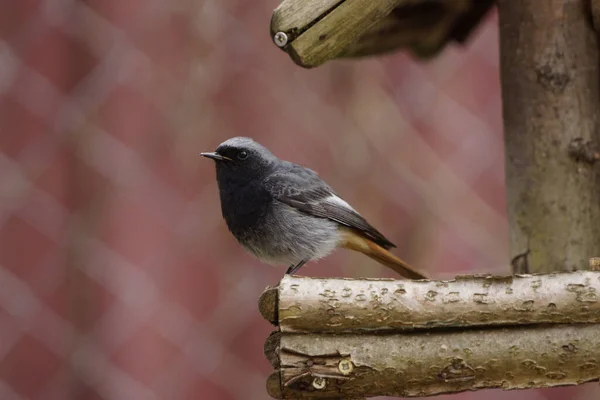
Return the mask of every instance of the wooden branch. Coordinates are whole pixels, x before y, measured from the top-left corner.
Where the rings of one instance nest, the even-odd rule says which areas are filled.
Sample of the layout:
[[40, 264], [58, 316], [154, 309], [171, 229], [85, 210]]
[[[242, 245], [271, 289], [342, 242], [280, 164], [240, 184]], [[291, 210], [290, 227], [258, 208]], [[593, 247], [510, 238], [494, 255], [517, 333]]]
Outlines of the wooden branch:
[[[410, 49], [417, 56], [427, 58], [436, 54], [448, 41], [448, 36], [462, 15], [468, 11], [470, 0], [459, 0], [451, 2], [421, 2], [398, 7], [385, 17], [375, 23], [356, 40], [348, 45], [338, 57], [359, 57], [370, 56], [385, 53], [402, 48]], [[452, 12], [448, 12], [448, 8], [452, 8]]]
[[271, 323], [278, 324], [282, 332], [354, 332], [410, 330], [428, 328], [538, 324], [543, 323], [600, 323], [600, 271], [578, 271], [567, 273], [502, 277], [484, 276], [466, 276], [447, 281], [421, 281], [378, 279], [361, 280], [343, 279], [327, 279], [287, 276], [282, 279], [278, 288], [267, 288], [259, 300], [261, 314]]
[[424, 333], [400, 333], [385, 335], [280, 334], [275, 336], [280, 344], [270, 347], [270, 358], [280, 360], [274, 367], [281, 369], [269, 377], [267, 388], [273, 398], [348, 398], [382, 396], [417, 397], [489, 388], [518, 389], [573, 385], [598, 380], [600, 376], [600, 325], [583, 325], [529, 326], [528, 327], [457, 331], [441, 331]]
[[592, 26], [585, 2], [557, 0], [498, 0], [499, 15], [502, 89], [507, 169], [507, 195], [511, 250], [515, 257], [517, 272], [542, 272], [577, 269], [585, 265], [590, 254], [600, 254], [600, 163], [596, 162], [600, 144], [600, 73], [597, 35]]
[[[518, 389], [579, 384], [600, 379], [600, 271], [569, 272], [509, 277], [465, 276], [448, 281], [369, 279], [331, 279], [284, 276], [277, 287], [268, 287], [259, 300], [260, 313], [269, 321], [279, 325], [279, 330], [271, 334], [265, 344], [265, 355], [276, 371], [267, 381], [268, 392], [274, 398], [307, 398], [354, 399], [377, 396], [417, 397], [490, 388]], [[595, 268], [598, 258], [591, 258], [589, 266]]]
[[452, 40], [463, 42], [494, 4], [494, 0], [398, 0], [284, 0], [273, 12], [270, 26], [271, 34], [276, 44], [289, 54], [295, 63], [306, 68], [315, 67], [335, 58], [372, 56], [399, 49], [406, 48], [419, 57], [431, 57]]
[[291, 45], [288, 52], [296, 64], [306, 67], [311, 67], [320, 65], [326, 61], [337, 57], [352, 43], [356, 41], [362, 34], [391, 12], [402, 0], [345, 0], [332, 12], [324, 16], [322, 20], [296, 39]]

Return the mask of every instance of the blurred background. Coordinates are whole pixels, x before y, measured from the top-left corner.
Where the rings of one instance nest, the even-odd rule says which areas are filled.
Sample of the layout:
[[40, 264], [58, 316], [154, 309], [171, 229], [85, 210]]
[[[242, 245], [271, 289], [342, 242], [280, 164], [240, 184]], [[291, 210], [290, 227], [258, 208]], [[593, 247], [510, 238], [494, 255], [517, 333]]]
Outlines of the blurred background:
[[[299, 68], [269, 40], [269, 20], [278, 1], [126, 0], [0, 0], [0, 400], [121, 399], [266, 399], [265, 382], [271, 368], [263, 355], [263, 344], [272, 327], [260, 317], [255, 303], [265, 286], [276, 284], [285, 271], [258, 263], [238, 246], [221, 219], [213, 162], [198, 156], [233, 136], [250, 136], [270, 148], [277, 156], [312, 167], [399, 247], [394, 252], [438, 278], [473, 272], [509, 273], [505, 196], [496, 12], [490, 14], [465, 47], [450, 47], [430, 63], [418, 63], [402, 53], [370, 59], [331, 62], [312, 71]], [[303, 267], [302, 274], [315, 276], [390, 277], [394, 275], [360, 254], [341, 251], [326, 259]], [[579, 400], [600, 398], [597, 383], [575, 388], [513, 392], [491, 391], [437, 397], [443, 399]]]

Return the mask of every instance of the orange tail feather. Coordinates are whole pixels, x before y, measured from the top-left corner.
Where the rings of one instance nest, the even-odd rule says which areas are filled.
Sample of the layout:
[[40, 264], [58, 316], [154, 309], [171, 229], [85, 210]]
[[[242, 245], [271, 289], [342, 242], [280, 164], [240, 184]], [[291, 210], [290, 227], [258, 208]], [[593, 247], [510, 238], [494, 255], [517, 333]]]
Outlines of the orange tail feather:
[[381, 264], [393, 270], [402, 276], [409, 279], [427, 279], [427, 277], [422, 273], [374, 242], [351, 229], [341, 228], [343, 240], [340, 247], [360, 252], [375, 260]]

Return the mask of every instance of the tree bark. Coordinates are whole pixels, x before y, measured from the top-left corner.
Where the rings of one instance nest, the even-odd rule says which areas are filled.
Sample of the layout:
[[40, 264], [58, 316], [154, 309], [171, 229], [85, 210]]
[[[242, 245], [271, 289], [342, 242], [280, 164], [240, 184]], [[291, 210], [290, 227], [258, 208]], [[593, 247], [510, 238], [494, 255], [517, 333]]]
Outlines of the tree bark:
[[518, 389], [572, 385], [598, 380], [600, 376], [600, 337], [598, 324], [577, 325], [536, 326], [458, 331], [433, 331], [426, 333], [398, 333], [386, 335], [352, 334], [344, 335], [322, 334], [274, 334], [268, 340], [264, 350], [269, 360], [280, 360], [272, 365], [279, 370], [270, 376], [267, 383], [269, 394], [275, 398], [345, 398], [354, 398], [380, 396], [419, 397], [489, 388]]
[[272, 323], [278, 324], [281, 332], [327, 332], [332, 333], [355, 332], [383, 332], [405, 330], [510, 325], [523, 325], [553, 323], [600, 323], [600, 272], [592, 271], [573, 272], [507, 277], [484, 276], [480, 277], [466, 276], [447, 281], [422, 281], [379, 279], [364, 280], [333, 278], [328, 279], [288, 276], [283, 277], [277, 288], [267, 288], [259, 300], [259, 308], [263, 316]]
[[499, 0], [501, 71], [506, 154], [506, 183], [511, 252], [515, 256], [513, 266], [516, 272], [543, 272], [586, 268], [589, 258], [600, 254], [600, 165], [597, 161], [600, 138], [600, 107], [598, 42], [583, 0]]

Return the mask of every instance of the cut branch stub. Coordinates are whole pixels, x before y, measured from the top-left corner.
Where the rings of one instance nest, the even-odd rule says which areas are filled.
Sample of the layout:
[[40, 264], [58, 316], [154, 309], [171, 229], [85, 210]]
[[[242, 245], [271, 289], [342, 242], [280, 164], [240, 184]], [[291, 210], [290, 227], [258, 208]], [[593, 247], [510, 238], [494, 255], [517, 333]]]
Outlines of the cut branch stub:
[[278, 287], [268, 286], [263, 292], [260, 297], [258, 307], [260, 312], [263, 317], [272, 324], [277, 326], [278, 320]]
[[269, 321], [278, 322], [281, 332], [341, 332], [390, 331], [432, 328], [538, 324], [543, 323], [600, 323], [600, 271], [576, 271], [538, 275], [521, 275], [505, 277], [479, 276], [465, 276], [447, 281], [421, 281], [378, 279], [361, 280], [345, 279], [328, 279], [286, 276], [281, 281], [276, 292], [272, 289], [265, 291], [260, 301], [262, 314]]
[[279, 348], [278, 347], [280, 343], [281, 337], [281, 332], [277, 331], [273, 331], [269, 336], [265, 342], [264, 347], [264, 354], [271, 365], [275, 369], [280, 369], [280, 363], [279, 365], [280, 360], [278, 356], [279, 352]]
[[269, 377], [268, 385], [269, 394], [276, 398], [349, 398], [383, 396], [418, 397], [488, 388], [519, 389], [573, 385], [600, 379], [600, 324], [579, 325], [535, 326], [461, 331], [463, 332], [441, 331], [427, 333], [400, 333], [384, 335], [281, 334], [279, 346], [270, 346], [275, 353], [271, 357], [280, 359], [281, 369]]

